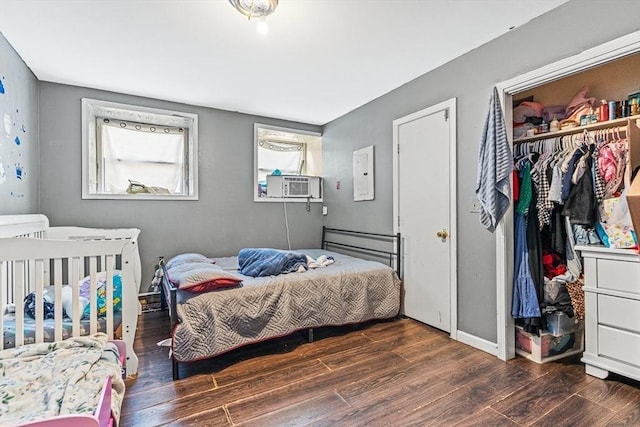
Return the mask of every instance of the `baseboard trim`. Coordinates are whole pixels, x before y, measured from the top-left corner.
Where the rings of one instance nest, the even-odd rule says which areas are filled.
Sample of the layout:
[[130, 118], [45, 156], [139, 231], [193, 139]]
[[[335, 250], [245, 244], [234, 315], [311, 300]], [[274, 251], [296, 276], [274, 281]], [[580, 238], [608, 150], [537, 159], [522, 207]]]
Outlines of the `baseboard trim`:
[[498, 353], [498, 344], [484, 339], [468, 333], [458, 330], [456, 335], [458, 341], [495, 356], [497, 357]]

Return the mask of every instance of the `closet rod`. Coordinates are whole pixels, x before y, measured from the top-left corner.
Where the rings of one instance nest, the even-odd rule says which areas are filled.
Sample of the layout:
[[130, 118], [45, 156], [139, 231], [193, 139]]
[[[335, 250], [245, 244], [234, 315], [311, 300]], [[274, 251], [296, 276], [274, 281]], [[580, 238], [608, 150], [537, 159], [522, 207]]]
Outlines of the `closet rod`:
[[582, 126], [575, 127], [558, 131], [551, 133], [545, 133], [543, 138], [540, 134], [528, 137], [523, 137], [513, 140], [514, 144], [544, 138], [557, 136], [561, 136], [583, 132], [585, 130], [589, 131], [598, 130], [615, 129], [611, 126], [622, 125], [618, 128], [626, 128], [629, 123], [634, 120], [640, 120], [640, 115], [639, 115], [616, 119], [614, 121], [600, 122]]
[[590, 136], [594, 136], [594, 132], [615, 133], [627, 133], [629, 127], [623, 126], [625, 127], [620, 127], [602, 128], [590, 130], [583, 129], [582, 132], [577, 132], [572, 128], [573, 132], [566, 131], [568, 130], [557, 132], [552, 134], [544, 134], [538, 135], [531, 137], [521, 138], [513, 141], [515, 145], [525, 144], [529, 144], [541, 141], [552, 140], [554, 139], [571, 135], [581, 135], [586, 131]]

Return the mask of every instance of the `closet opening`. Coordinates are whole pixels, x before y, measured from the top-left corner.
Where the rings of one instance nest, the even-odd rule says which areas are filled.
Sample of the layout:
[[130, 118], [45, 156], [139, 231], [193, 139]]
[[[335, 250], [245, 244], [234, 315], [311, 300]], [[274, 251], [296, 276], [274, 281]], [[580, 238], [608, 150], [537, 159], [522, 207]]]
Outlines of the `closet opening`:
[[[548, 165], [563, 153], [571, 151], [587, 142], [587, 151], [597, 147], [599, 141], [626, 141], [629, 168], [626, 175], [614, 177], [618, 181], [610, 181], [608, 191], [612, 194], [629, 182], [631, 169], [640, 164], [640, 130], [625, 117], [603, 120], [593, 119], [593, 123], [580, 123], [581, 116], [589, 114], [588, 108], [577, 113], [575, 117], [564, 117], [565, 111], [556, 110], [556, 115], [563, 119], [554, 121], [551, 116], [536, 124], [533, 120], [522, 121], [530, 107], [535, 111], [542, 106], [569, 106], [571, 102], [581, 100], [597, 112], [602, 100], [611, 101], [628, 100], [629, 93], [640, 91], [640, 82], [632, 77], [640, 74], [640, 32], [635, 32], [561, 61], [546, 66], [497, 85], [505, 117], [509, 139], [515, 155], [530, 166], [541, 159], [546, 163], [537, 164], [536, 180], [541, 172], [554, 172]], [[514, 263], [519, 260], [514, 239], [518, 231], [522, 232], [522, 224], [516, 221], [524, 208], [513, 203], [511, 208], [496, 231], [497, 304], [498, 308], [497, 330], [497, 356], [505, 361], [516, 356], [516, 327], [512, 315], [513, 279], [515, 274]], [[534, 218], [539, 228], [557, 226], [557, 230], [572, 230], [572, 223], [566, 224], [568, 216], [558, 215], [563, 211], [556, 206], [542, 207], [542, 215]], [[573, 263], [569, 269], [565, 254], [561, 254], [566, 271], [582, 271], [582, 265]], [[514, 110], [514, 101], [526, 100], [532, 104]], [[560, 314], [549, 319], [551, 326], [544, 324], [545, 328], [559, 326], [551, 319], [562, 319]], [[572, 343], [573, 353], [582, 352], [581, 343]], [[553, 261], [554, 257], [545, 257], [551, 267], [558, 265]], [[574, 129], [570, 128], [572, 119], [578, 119]], [[544, 273], [544, 265], [540, 264], [537, 273]], [[544, 282], [540, 276], [536, 282], [544, 286]], [[534, 258], [542, 260], [542, 253], [538, 253]], [[553, 114], [553, 110], [538, 112], [542, 116], [544, 112]], [[584, 235], [587, 240], [591, 237], [587, 230]], [[633, 145], [628, 142], [631, 136], [634, 140]], [[537, 325], [530, 325], [533, 331]], [[613, 189], [617, 182], [619, 186]]]

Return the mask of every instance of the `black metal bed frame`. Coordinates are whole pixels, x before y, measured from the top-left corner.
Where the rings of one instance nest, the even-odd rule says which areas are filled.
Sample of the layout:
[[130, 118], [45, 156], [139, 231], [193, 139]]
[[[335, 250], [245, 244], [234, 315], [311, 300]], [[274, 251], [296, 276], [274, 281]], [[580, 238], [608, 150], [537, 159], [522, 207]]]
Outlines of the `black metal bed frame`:
[[[322, 249], [328, 250], [332, 247], [380, 258], [384, 258], [388, 260], [389, 266], [395, 270], [399, 278], [402, 278], [401, 247], [401, 233], [391, 234], [366, 232], [349, 230], [334, 228], [323, 226], [322, 233]], [[170, 331], [173, 335], [173, 329], [180, 321], [177, 315], [177, 304], [176, 300], [177, 289], [167, 278], [165, 262], [162, 256], [159, 261], [159, 268], [163, 268], [163, 274], [161, 290], [161, 309], [169, 309], [170, 323]], [[354, 245], [333, 240], [327, 240], [327, 235], [341, 236], [355, 238], [361, 238], [380, 241], [381, 245], [390, 244], [393, 246], [393, 250], [386, 250]], [[178, 363], [172, 355], [172, 372], [173, 380], [179, 379], [179, 361]], [[313, 328], [308, 329], [308, 341], [313, 342]], [[169, 292], [168, 299], [166, 293]]]
[[[322, 248], [327, 250], [331, 247], [335, 247], [366, 254], [382, 258], [387, 258], [390, 267], [394, 268], [399, 278], [402, 278], [401, 245], [401, 233], [390, 234], [366, 232], [334, 228], [323, 226], [322, 237]], [[384, 250], [354, 245], [331, 240], [327, 240], [327, 234], [340, 235], [357, 238], [374, 239], [394, 246], [394, 250]]]
[[[169, 281], [165, 264], [165, 260], [161, 257], [159, 261], [159, 268], [162, 268], [163, 272], [162, 283], [160, 287], [161, 289], [161, 308], [164, 309], [168, 308], [170, 319], [170, 333], [172, 338], [174, 328], [180, 321], [177, 315], [177, 288]], [[179, 379], [179, 368], [178, 363], [170, 352], [170, 356], [172, 363], [172, 377], [174, 381]], [[167, 298], [167, 291], [169, 292], [168, 299]], [[173, 352], [173, 345], [170, 351]]]

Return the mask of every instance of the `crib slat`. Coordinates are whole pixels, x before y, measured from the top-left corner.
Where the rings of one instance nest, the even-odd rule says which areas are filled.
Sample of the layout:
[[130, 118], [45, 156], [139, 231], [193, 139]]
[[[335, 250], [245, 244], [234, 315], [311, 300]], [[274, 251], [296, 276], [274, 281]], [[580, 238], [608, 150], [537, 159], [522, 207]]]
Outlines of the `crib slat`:
[[89, 263], [90, 273], [90, 328], [91, 334], [97, 333], [97, 320], [98, 316], [97, 299], [97, 257], [92, 256]]
[[35, 342], [40, 343], [44, 341], [44, 312], [43, 302], [44, 286], [44, 260], [34, 260], [33, 263], [34, 274], [32, 277], [35, 281], [35, 286], [34, 290], [36, 297], [36, 310], [35, 315], [36, 317]]
[[91, 272], [91, 279], [89, 288], [91, 297], [91, 310], [90, 312], [91, 322], [95, 323], [97, 329], [98, 319], [98, 269], [99, 267], [97, 263], [99, 257], [94, 257], [96, 264], [96, 270]]
[[106, 267], [106, 332], [108, 335], [109, 339], [113, 339], [113, 324], [114, 322], [113, 317], [114, 313], [113, 313], [114, 277], [114, 257], [110, 255], [105, 257]]
[[54, 337], [55, 341], [62, 340], [63, 334], [62, 319], [63, 321], [62, 308], [62, 269], [63, 263], [61, 258], [56, 258], [53, 263], [54, 265], [54, 287], [55, 291], [54, 312]]
[[83, 314], [80, 305], [79, 285], [80, 275], [80, 258], [75, 257], [70, 260], [70, 265], [69, 276], [70, 274], [69, 284], [72, 290], [72, 311], [71, 315], [72, 321], [72, 336], [80, 336], [80, 320]]
[[13, 275], [15, 298], [15, 322], [16, 326], [15, 333], [15, 346], [24, 345], [24, 300], [25, 276], [24, 272], [25, 266], [25, 260], [14, 261], [14, 268]]
[[7, 272], [8, 284], [7, 291], [8, 302], [14, 302], [15, 300], [15, 291], [12, 283], [13, 283], [14, 272], [15, 270], [15, 266], [13, 262], [11, 262], [7, 267]]

